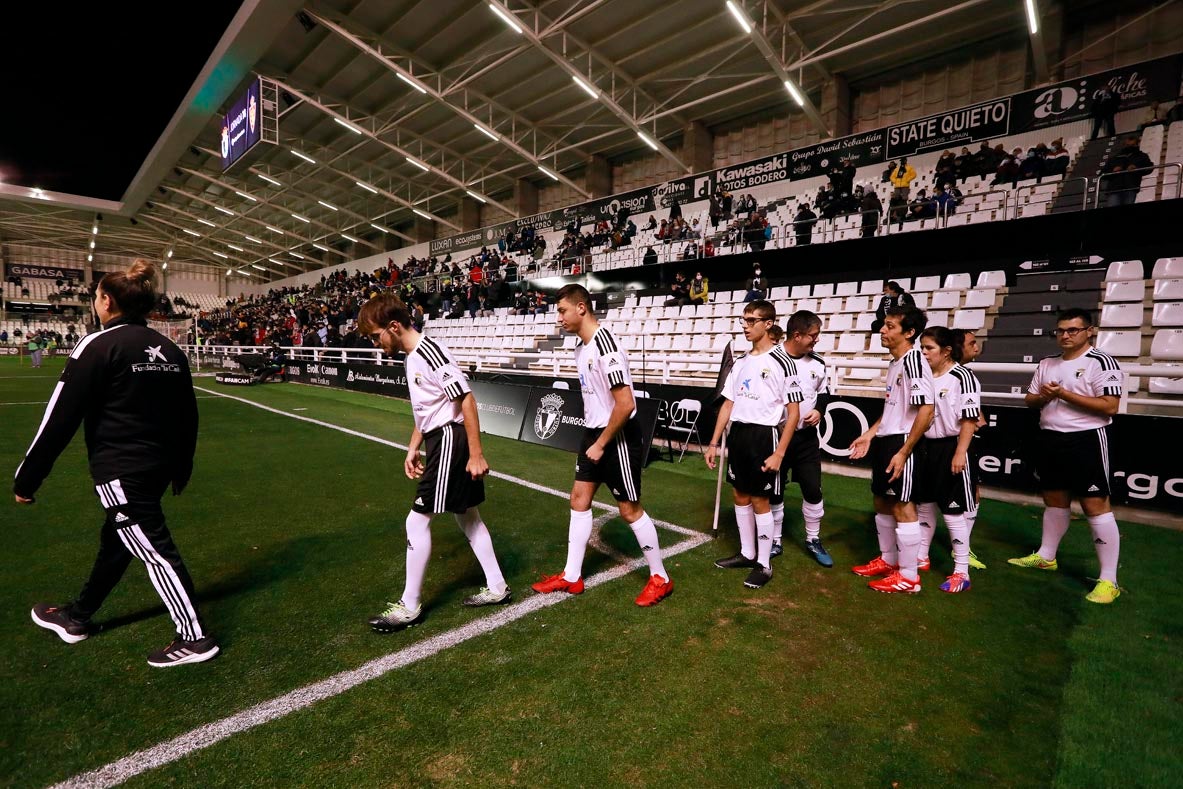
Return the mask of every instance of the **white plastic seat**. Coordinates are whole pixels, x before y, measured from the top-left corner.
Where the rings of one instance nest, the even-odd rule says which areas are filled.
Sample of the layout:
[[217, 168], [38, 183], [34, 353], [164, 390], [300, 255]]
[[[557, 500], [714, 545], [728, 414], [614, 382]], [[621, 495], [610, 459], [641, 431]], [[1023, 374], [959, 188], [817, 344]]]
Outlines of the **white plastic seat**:
[[960, 309], [953, 313], [953, 329], [963, 329], [973, 331], [979, 331], [985, 327], [985, 320], [986, 314], [984, 309]]
[[880, 295], [883, 288], [883, 280], [867, 280], [861, 282], [857, 295], [873, 296]]
[[846, 298], [845, 304], [842, 311], [850, 313], [860, 313], [870, 310], [870, 297], [863, 295], [856, 295]]
[[845, 333], [839, 336], [838, 344], [836, 349], [838, 353], [847, 354], [862, 354], [866, 349], [866, 335], [855, 333]]
[[923, 276], [916, 278], [912, 291], [917, 292], [929, 292], [937, 290], [940, 286], [940, 276]]
[[1183, 365], [1165, 365], [1172, 367], [1178, 367], [1180, 377], [1175, 378], [1157, 377], [1149, 379], [1149, 392], [1156, 394], [1160, 394], [1183, 395]]
[[820, 283], [813, 286], [812, 296], [818, 298], [832, 297], [834, 294], [834, 283]]
[[1109, 282], [1105, 283], [1104, 302], [1110, 302], [1143, 301], [1145, 290], [1144, 282], [1140, 280], [1127, 280], [1125, 281]]
[[826, 353], [834, 350], [836, 342], [835, 335], [827, 333], [822, 333], [815, 346], [815, 351], [819, 353]]
[[1153, 299], [1156, 301], [1170, 301], [1183, 300], [1183, 279], [1161, 279], [1154, 281], [1153, 292]]
[[843, 307], [843, 298], [834, 296], [836, 297], [832, 297], [822, 298], [820, 306], [820, 312], [824, 314], [828, 314], [841, 312]]
[[[912, 286], [912, 279], [908, 277], [900, 278], [898, 277], [893, 280], [905, 291], [910, 292], [915, 289]], [[877, 294], [881, 294], [884, 285], [881, 283], [879, 288], [874, 292]]]
[[1138, 328], [1142, 325], [1143, 313], [1143, 307], [1141, 303], [1128, 302], [1130, 303], [1119, 303], [1105, 304], [1101, 311], [1100, 326], [1106, 328]]
[[827, 331], [836, 332], [844, 332], [854, 330], [854, 316], [849, 313], [831, 314], [827, 327]]
[[1183, 257], [1176, 257], [1172, 258], [1161, 258], [1156, 260], [1152, 274], [1152, 279], [1168, 279], [1183, 278]]
[[1162, 302], [1154, 304], [1152, 316], [1152, 326], [1157, 327], [1178, 327], [1183, 326], [1183, 302]]
[[996, 290], [989, 288], [982, 288], [980, 286], [967, 292], [964, 304], [964, 308], [982, 308], [987, 309], [994, 306], [996, 299]]
[[1105, 330], [1098, 333], [1096, 348], [1115, 357], [1124, 358], [1135, 358], [1141, 355], [1141, 331], [1129, 330]]
[[786, 285], [781, 287], [775, 287], [770, 290], [769, 295], [769, 299], [773, 301], [784, 300], [789, 298], [789, 292], [790, 288]]
[[1142, 280], [1144, 277], [1143, 265], [1141, 260], [1131, 260], [1127, 261], [1115, 261], [1109, 264], [1105, 280], [1107, 282], [1131, 280]]
[[949, 319], [949, 315], [948, 311], [940, 310], [929, 310], [927, 313], [927, 326], [940, 326], [948, 328]]
[[932, 293], [929, 305], [930, 309], [957, 309], [960, 305], [960, 291], [952, 290], [942, 290]]
[[809, 298], [811, 294], [811, 288], [807, 285], [796, 285], [791, 288], [790, 298], [797, 299]]
[[857, 281], [850, 281], [838, 283], [835, 289], [834, 295], [844, 297], [858, 294], [859, 284]]
[[855, 330], [862, 332], [870, 332], [872, 324], [875, 320], [875, 314], [872, 312], [864, 312], [858, 316], [855, 325]]
[[914, 303], [917, 309], [926, 310], [929, 308], [929, 304], [930, 294], [923, 292], [912, 292], [910, 295], [912, 296]]
[[972, 281], [971, 276], [967, 273], [948, 274], [945, 279], [944, 290], [969, 290], [972, 286]]
[[800, 300], [797, 304], [797, 311], [806, 310], [816, 313], [820, 312], [820, 299], [809, 298]]

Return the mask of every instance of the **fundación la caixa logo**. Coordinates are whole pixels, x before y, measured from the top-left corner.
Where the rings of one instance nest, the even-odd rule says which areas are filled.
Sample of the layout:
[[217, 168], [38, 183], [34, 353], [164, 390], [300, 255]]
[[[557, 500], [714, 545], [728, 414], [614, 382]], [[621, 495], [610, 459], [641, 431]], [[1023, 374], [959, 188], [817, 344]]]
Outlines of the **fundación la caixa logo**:
[[565, 400], [558, 394], [548, 394], [542, 397], [534, 421], [534, 431], [541, 440], [548, 440], [556, 433], [561, 423], [562, 411]]

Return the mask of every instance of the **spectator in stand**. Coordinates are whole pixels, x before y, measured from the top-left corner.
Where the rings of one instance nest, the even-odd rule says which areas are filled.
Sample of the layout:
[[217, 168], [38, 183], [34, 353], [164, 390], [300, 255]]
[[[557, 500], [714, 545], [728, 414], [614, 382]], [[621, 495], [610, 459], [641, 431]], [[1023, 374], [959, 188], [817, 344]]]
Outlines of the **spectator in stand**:
[[722, 217], [721, 194], [720, 190], [717, 190], [709, 196], [709, 201], [708, 216], [713, 228], [717, 230], [719, 221]]
[[817, 215], [812, 211], [807, 203], [800, 203], [796, 214], [793, 221], [795, 238], [798, 246], [811, 244], [813, 227], [817, 220]]
[[929, 198], [925, 189], [920, 189], [915, 199], [909, 204], [907, 216], [907, 221], [916, 221], [930, 218], [934, 218], [937, 214], [937, 208], [935, 203], [932, 198]]
[[732, 217], [733, 201], [733, 195], [724, 189], [721, 194], [721, 198], [722, 218], [726, 221], [730, 221]]
[[1022, 155], [1021, 149], [1017, 148], [1010, 154], [1004, 154], [996, 170], [992, 185], [998, 185], [1013, 184], [1018, 180], [1020, 169], [1019, 160]]
[[941, 155], [935, 167], [934, 186], [941, 186], [955, 183], [957, 178], [957, 172], [956, 157], [951, 150], [946, 150]]
[[697, 306], [705, 304], [709, 301], [709, 280], [703, 276], [703, 272], [698, 271], [689, 286], [688, 294], [690, 304]]
[[[478, 298], [477, 311], [476, 309], [475, 317], [491, 317], [495, 314], [491, 304], [490, 305], [486, 295], [482, 293]], [[419, 311], [421, 315], [421, 309]]]
[[1090, 140], [1097, 139], [1103, 126], [1106, 132], [1104, 136], [1112, 136], [1116, 135], [1114, 117], [1120, 105], [1120, 96], [1111, 91], [1107, 86], [1103, 86], [1093, 94], [1093, 100], [1090, 114], [1094, 120]]
[[752, 252], [763, 252], [767, 241], [771, 238], [771, 229], [761, 211], [751, 215], [745, 228], [745, 240]]
[[664, 302], [664, 306], [681, 306], [689, 303], [689, 296], [688, 294], [689, 284], [683, 271], [677, 271], [673, 282], [670, 287], [671, 297]]
[[1053, 141], [1045, 160], [1045, 166], [1044, 173], [1047, 175], [1062, 175], [1066, 173], [1071, 159], [1070, 154], [1063, 145], [1062, 137]]
[[533, 308], [534, 314], [545, 314], [548, 309], [548, 301], [546, 295], [540, 291], [534, 293], [534, 304]]
[[884, 286], [881, 299], [876, 312], [876, 318], [871, 327], [871, 334], [877, 334], [882, 327], [888, 312], [901, 307], [915, 307], [915, 302], [912, 296], [905, 291], [897, 281], [888, 281]]
[[686, 245], [681, 256], [681, 260], [691, 260], [699, 258], [699, 249], [697, 243], [692, 241]]
[[910, 184], [917, 176], [915, 169], [909, 164], [906, 157], [900, 159], [893, 171], [891, 177], [891, 182], [896, 194], [901, 196], [906, 199], [910, 193]]
[[953, 160], [954, 169], [957, 176], [963, 183], [971, 173], [977, 172], [974, 168], [974, 160], [973, 156], [967, 147], [963, 147], [960, 152]]
[[514, 300], [513, 307], [511, 312], [515, 315], [528, 315], [531, 311], [531, 304], [529, 296], [526, 291], [519, 291]]
[[749, 278], [746, 284], [746, 294], [743, 300], [745, 303], [760, 299], [765, 299], [769, 289], [768, 283], [766, 279], [762, 277], [762, 270], [758, 262], [753, 265], [753, 276]]
[[1020, 163], [1019, 170], [1019, 179], [1039, 178], [1045, 173], [1044, 162], [1047, 152], [1047, 148], [1042, 142], [1040, 144], [1028, 150], [1025, 156]]
[[1106, 188], [1106, 206], [1110, 207], [1135, 204], [1143, 175], [1150, 173], [1153, 164], [1149, 156], [1139, 148], [1139, 138], [1131, 136], [1126, 139], [1124, 147], [1111, 157], [1104, 169], [1103, 183]]
[[642, 258], [642, 265], [654, 265], [658, 263], [658, 255], [652, 246], [648, 246]]
[[957, 201], [943, 186], [938, 184], [934, 189], [934, 194], [932, 200], [935, 210], [936, 216], [948, 216], [956, 213]]
[[714, 242], [711, 238], [707, 238], [704, 243], [703, 250], [703, 257], [714, 257], [716, 253]]
[[[984, 179], [994, 176], [1000, 163], [1001, 158], [998, 151], [992, 148], [988, 141], [983, 141], [978, 151], [973, 155], [971, 163], [971, 171]], [[972, 173], [966, 173], [967, 176]]]
[[651, 215], [644, 229], [651, 231], [657, 229], [657, 222], [654, 215]]
[[859, 208], [861, 215], [862, 237], [866, 238], [874, 236], [877, 232], [883, 210], [881, 201], [874, 188], [869, 188], [864, 191]]

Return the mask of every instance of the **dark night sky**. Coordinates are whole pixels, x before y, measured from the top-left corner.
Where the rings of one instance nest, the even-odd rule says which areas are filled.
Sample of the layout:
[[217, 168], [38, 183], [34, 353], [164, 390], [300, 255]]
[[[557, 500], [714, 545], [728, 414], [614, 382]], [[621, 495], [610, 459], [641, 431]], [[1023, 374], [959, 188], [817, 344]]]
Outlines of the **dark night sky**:
[[241, 0], [209, 0], [200, 4], [154, 3], [67, 4], [37, 0], [21, 6], [20, 16], [6, 16], [0, 55], [0, 100], [3, 104], [0, 127], [0, 182], [118, 201], [183, 99], [239, 7]]

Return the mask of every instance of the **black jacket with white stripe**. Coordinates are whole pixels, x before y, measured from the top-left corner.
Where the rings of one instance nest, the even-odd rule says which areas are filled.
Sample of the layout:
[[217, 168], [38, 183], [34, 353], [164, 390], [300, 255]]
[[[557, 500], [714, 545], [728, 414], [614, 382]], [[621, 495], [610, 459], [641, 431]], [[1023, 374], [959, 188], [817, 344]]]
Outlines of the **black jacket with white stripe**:
[[187, 357], [176, 345], [141, 321], [119, 318], [110, 322], [102, 331], [88, 335], [74, 348], [48, 405], [37, 433], [14, 477], [14, 494], [31, 499], [83, 421], [90, 469], [95, 482], [101, 484], [129, 475], [152, 473], [172, 481], [174, 493], [179, 493], [191, 477], [199, 417]]

